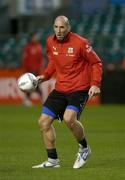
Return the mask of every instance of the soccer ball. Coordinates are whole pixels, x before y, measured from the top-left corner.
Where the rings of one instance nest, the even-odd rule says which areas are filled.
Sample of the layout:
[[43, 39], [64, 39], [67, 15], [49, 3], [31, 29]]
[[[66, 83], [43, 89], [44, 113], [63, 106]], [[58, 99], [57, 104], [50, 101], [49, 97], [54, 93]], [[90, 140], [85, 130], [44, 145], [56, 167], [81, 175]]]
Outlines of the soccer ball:
[[32, 92], [34, 89], [35, 91], [35, 89], [37, 86], [37, 80], [36, 76], [31, 73], [26, 73], [22, 75], [18, 78], [18, 86], [21, 91], [26, 92]]

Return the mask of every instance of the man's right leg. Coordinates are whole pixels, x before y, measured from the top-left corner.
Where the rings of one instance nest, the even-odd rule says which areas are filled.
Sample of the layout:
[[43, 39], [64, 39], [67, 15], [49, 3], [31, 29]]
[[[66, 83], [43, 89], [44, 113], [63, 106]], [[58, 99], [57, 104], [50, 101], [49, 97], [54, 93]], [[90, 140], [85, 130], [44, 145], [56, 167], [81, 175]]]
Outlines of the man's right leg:
[[48, 157], [48, 160], [39, 165], [33, 166], [33, 168], [38, 168], [55, 167], [60, 167], [55, 146], [55, 138], [56, 140], [55, 130], [52, 124], [53, 120], [53, 117], [50, 116], [46, 114], [42, 114], [40, 118], [39, 119], [39, 125], [41, 133], [41, 134], [43, 138], [44, 145], [46, 149]]
[[43, 137], [44, 144], [46, 149], [50, 149], [55, 148], [55, 130], [52, 124], [53, 120], [53, 119], [52, 117], [45, 114], [42, 114], [40, 117], [38, 122], [41, 134]]

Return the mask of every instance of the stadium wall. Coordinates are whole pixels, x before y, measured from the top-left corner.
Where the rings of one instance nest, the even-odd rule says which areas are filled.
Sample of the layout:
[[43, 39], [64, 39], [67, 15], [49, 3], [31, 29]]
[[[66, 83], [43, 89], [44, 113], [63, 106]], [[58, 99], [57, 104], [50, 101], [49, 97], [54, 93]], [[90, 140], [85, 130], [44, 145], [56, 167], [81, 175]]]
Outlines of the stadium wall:
[[125, 102], [125, 92], [124, 94], [125, 90], [125, 71], [123, 70], [117, 70], [113, 71], [108, 71], [104, 72], [103, 76], [102, 89], [102, 93], [101, 102], [104, 103], [117, 103], [122, 104], [120, 103], [124, 104]]
[[[7, 69], [0, 70], [0, 104], [21, 104], [23, 103], [24, 93], [20, 91], [17, 85], [17, 80], [19, 76], [23, 73], [22, 69], [18, 68], [20, 69]], [[41, 102], [40, 98], [36, 92], [33, 92], [31, 98], [34, 104], [39, 104], [43, 103], [46, 99], [50, 92], [51, 92], [55, 85], [55, 79], [54, 77], [47, 81], [41, 84], [40, 88], [42, 92], [42, 102]], [[96, 97], [87, 103], [90, 105], [95, 105], [100, 104], [100, 97]]]
[[[0, 104], [19, 104], [23, 103], [24, 93], [20, 91], [17, 85], [17, 80], [19, 76], [23, 73], [22, 69], [18, 69], [6, 70], [2, 69], [4, 70], [0, 70]], [[55, 80], [53, 77], [52, 79], [43, 83], [42, 83], [40, 87], [43, 95], [43, 97], [42, 101], [46, 101], [45, 100], [51, 90], [54, 88]], [[32, 101], [36, 104], [41, 103], [40, 99], [37, 93], [35, 92], [33, 92], [31, 97]]]

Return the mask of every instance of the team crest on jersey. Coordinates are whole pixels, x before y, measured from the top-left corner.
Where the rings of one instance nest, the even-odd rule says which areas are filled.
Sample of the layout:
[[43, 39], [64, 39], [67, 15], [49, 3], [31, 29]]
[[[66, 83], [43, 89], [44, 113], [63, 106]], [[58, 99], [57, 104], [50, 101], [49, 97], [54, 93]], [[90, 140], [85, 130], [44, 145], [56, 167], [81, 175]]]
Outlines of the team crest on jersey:
[[69, 47], [67, 52], [69, 53], [67, 54], [72, 54], [74, 50], [73, 49], [72, 47]]

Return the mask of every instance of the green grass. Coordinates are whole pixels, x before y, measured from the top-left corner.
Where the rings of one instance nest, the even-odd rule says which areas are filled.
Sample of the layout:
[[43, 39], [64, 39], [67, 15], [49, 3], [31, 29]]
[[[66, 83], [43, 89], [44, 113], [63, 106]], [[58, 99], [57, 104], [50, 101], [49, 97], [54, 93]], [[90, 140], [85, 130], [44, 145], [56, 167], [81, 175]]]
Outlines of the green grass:
[[125, 179], [125, 106], [116, 105], [104, 105], [106, 106], [94, 107], [86, 107], [85, 111], [83, 112], [81, 120], [85, 127], [86, 135], [89, 144], [91, 145], [92, 153], [88, 161], [84, 167], [78, 170], [71, 169], [75, 159], [75, 155], [78, 149], [76, 143], [71, 134], [64, 124], [65, 123], [59, 123], [55, 120], [54, 124], [57, 134], [57, 147], [59, 156], [61, 163], [61, 168], [55, 169], [32, 169], [31, 166], [37, 164], [46, 159], [46, 153], [43, 146], [37, 123], [37, 120], [40, 114], [41, 108], [40, 106], [29, 108], [21, 106], [0, 106], [0, 180], [121, 180]]

